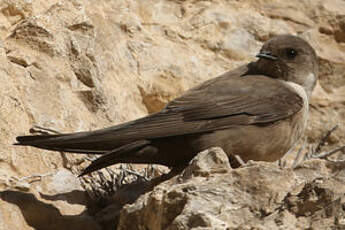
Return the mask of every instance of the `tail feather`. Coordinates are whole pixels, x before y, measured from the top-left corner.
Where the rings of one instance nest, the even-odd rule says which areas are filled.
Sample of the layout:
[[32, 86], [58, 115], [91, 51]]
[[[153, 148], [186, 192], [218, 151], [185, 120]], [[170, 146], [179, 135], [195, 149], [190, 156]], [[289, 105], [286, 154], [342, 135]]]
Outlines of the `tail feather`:
[[92, 135], [86, 133], [59, 134], [55, 135], [43, 135], [23, 136], [19, 136], [15, 139], [19, 142], [13, 144], [16, 145], [31, 146], [48, 150], [91, 154], [104, 154], [99, 158], [92, 162], [79, 176], [81, 176], [117, 163], [136, 163], [137, 159], [134, 154], [152, 142], [145, 140], [130, 141], [126, 143], [109, 140], [102, 140], [96, 139], [96, 142]]
[[100, 154], [110, 151], [119, 147], [125, 144], [123, 140], [105, 139], [97, 138], [90, 132], [80, 132], [80, 133], [48, 135], [19, 136], [16, 138], [17, 142], [13, 145], [31, 146], [44, 149], [56, 151], [60, 151], [77, 153], [81, 153]]
[[69, 134], [58, 134], [56, 135], [39, 135], [21, 136], [17, 136], [16, 139], [19, 142], [14, 144], [16, 145], [25, 145], [25, 143], [40, 142], [48, 140], [54, 138], [56, 138], [68, 135]]
[[83, 171], [79, 176], [79, 177], [83, 176], [92, 172], [109, 166], [118, 163], [136, 163], [134, 162], [126, 161], [126, 159], [133, 159], [133, 157], [131, 153], [136, 153], [137, 151], [150, 144], [150, 141], [146, 140], [139, 140], [141, 141], [136, 141], [118, 148], [109, 152], [95, 160], [86, 168]]

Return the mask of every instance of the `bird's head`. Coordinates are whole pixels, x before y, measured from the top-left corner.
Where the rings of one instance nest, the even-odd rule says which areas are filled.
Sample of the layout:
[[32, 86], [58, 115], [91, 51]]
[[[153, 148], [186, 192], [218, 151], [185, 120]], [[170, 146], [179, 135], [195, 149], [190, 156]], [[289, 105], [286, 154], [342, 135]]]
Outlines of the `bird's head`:
[[267, 41], [262, 47], [259, 54], [256, 56], [260, 59], [256, 63], [259, 72], [273, 78], [275, 78], [296, 83], [304, 87], [309, 97], [316, 84], [318, 76], [318, 70], [317, 57], [314, 49], [306, 41], [299, 37], [290, 35], [279, 35]]

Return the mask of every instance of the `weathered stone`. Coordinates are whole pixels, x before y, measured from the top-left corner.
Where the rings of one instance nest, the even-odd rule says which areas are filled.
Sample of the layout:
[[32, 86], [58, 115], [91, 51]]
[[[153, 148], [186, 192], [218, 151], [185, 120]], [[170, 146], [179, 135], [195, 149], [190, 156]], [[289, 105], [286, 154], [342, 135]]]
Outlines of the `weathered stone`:
[[[218, 158], [223, 159], [227, 158], [225, 153], [216, 149], [210, 149], [195, 157], [183, 174], [172, 180], [163, 183], [155, 187], [153, 191], [142, 196], [133, 204], [125, 206], [121, 213], [119, 222], [118, 229], [129, 229], [133, 226], [137, 226], [136, 229], [170, 229], [252, 229], [305, 229], [313, 226], [319, 229], [334, 228], [341, 228], [345, 225], [342, 221], [345, 213], [343, 207], [345, 199], [344, 195], [345, 189], [344, 183], [345, 179], [341, 172], [345, 166], [344, 162], [332, 163], [320, 160], [303, 163], [298, 169], [281, 169], [275, 163], [252, 162], [240, 168], [232, 170], [221, 161], [215, 161], [210, 164], [209, 156], [214, 156], [216, 150]], [[186, 171], [190, 177], [185, 178]], [[205, 167], [194, 167], [199, 164]], [[218, 171], [213, 170], [217, 165]], [[314, 225], [316, 220], [319, 225]]]

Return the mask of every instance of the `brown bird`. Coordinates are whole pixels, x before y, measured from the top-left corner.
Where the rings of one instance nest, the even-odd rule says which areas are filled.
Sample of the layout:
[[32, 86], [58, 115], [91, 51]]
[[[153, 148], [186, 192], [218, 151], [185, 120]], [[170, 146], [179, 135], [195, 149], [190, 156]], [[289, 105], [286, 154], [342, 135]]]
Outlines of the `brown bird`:
[[116, 163], [140, 163], [159, 164], [174, 168], [183, 168], [199, 152], [208, 148], [216, 146], [223, 148], [230, 158], [237, 154], [245, 162], [249, 160], [268, 161], [275, 161], [281, 158], [287, 151], [291, 149], [304, 132], [308, 117], [308, 100], [317, 80], [318, 72], [317, 58], [314, 49], [304, 40], [298, 37], [289, 35], [281, 35], [268, 40], [263, 46], [257, 56], [259, 60], [240, 67], [191, 89], [181, 96], [172, 101], [161, 111], [136, 120], [115, 126], [95, 131], [53, 135], [18, 136], [16, 145], [27, 145], [50, 150], [91, 154], [103, 154], [100, 158], [94, 161], [83, 171], [83, 175]]

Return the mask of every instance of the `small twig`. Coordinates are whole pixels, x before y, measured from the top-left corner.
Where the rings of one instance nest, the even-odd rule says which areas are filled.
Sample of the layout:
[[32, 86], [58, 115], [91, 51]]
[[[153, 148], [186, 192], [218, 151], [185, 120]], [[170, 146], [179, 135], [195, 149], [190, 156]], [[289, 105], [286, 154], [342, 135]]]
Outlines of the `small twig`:
[[338, 152], [343, 150], [344, 148], [345, 150], [345, 145], [341, 146], [340, 146], [334, 149], [327, 152], [323, 152], [316, 155], [313, 155], [312, 158], [326, 159], [328, 157]]
[[306, 154], [304, 156], [303, 161], [308, 160], [309, 160], [315, 151], [314, 152], [314, 147], [311, 143], [311, 145], [308, 145], [308, 150]]
[[87, 192], [90, 198], [97, 200], [107, 199], [114, 195], [120, 188], [126, 184], [129, 184], [135, 181], [149, 181], [155, 173], [144, 175], [144, 171], [137, 172], [133, 169], [131, 165], [125, 164], [120, 164], [119, 167], [114, 170], [107, 168], [103, 171], [98, 171], [94, 173], [92, 177], [85, 177], [81, 178], [81, 180], [83, 187]]
[[106, 180], [107, 180], [103, 173], [101, 173], [103, 172], [99, 170], [99, 171], [94, 172], [97, 173], [100, 180], [100, 184], [103, 185], [104, 185]]
[[242, 167], [243, 165], [244, 167], [245, 163], [239, 155], [234, 155], [235, 158]]
[[316, 148], [314, 153], [312, 154], [318, 153], [320, 152], [322, 147], [325, 146], [327, 140], [333, 131], [334, 132], [338, 127], [338, 125], [335, 125], [332, 129], [328, 130], [326, 134], [322, 137]]
[[56, 134], [61, 134], [61, 132], [48, 128], [42, 127], [37, 125], [33, 125], [33, 126], [30, 130], [31, 133], [36, 133], [34, 132], [40, 133], [44, 135], [48, 135], [50, 133], [48, 132]]
[[327, 159], [327, 161], [337, 163], [341, 162], [345, 162], [345, 160], [337, 160]]
[[92, 161], [96, 160], [98, 157], [95, 155], [88, 154], [82, 158], [86, 159], [84, 160]]
[[109, 175], [112, 181], [115, 181], [115, 172], [109, 168], [107, 166], [105, 169]]
[[281, 169], [286, 167], [286, 160], [280, 159], [279, 158], [278, 163], [279, 168], [281, 168]]
[[[50, 176], [54, 174], [55, 173], [48, 173], [46, 174], [42, 174], [44, 175], [37, 174], [29, 176], [23, 177], [18, 179], [18, 182], [21, 182], [26, 180], [33, 179], [33, 178], [37, 180], [32, 181], [34, 182], [39, 181], [44, 177]], [[33, 182], [28, 182], [31, 183]]]
[[109, 184], [108, 182], [110, 189], [109, 188], [110, 192], [109, 195], [114, 194], [114, 192], [118, 189], [120, 185], [118, 184], [118, 180], [115, 176], [115, 172], [109, 168], [105, 168], [105, 170], [106, 170], [110, 177]]
[[128, 169], [123, 169], [124, 171], [132, 175], [134, 175], [138, 177], [139, 178], [141, 178], [145, 180], [145, 181], [149, 181], [149, 179], [145, 177], [145, 176], [138, 173], [132, 170]]

